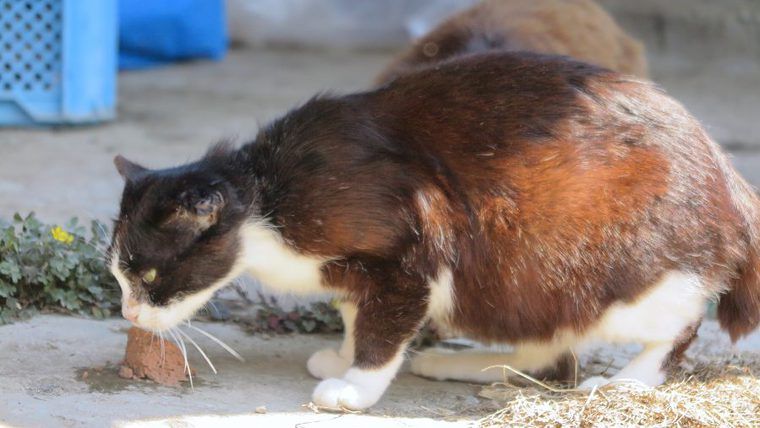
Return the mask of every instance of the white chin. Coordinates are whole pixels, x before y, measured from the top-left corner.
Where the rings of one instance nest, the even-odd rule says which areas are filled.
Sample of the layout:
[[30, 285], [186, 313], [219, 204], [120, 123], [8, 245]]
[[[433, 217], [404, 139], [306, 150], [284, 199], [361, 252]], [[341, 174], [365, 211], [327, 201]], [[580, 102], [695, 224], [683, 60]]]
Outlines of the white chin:
[[198, 310], [204, 306], [213, 296], [214, 290], [208, 289], [185, 297], [181, 300], [162, 307], [158, 307], [145, 304], [141, 304], [138, 316], [134, 324], [143, 329], [158, 332], [168, 330], [192, 318]]

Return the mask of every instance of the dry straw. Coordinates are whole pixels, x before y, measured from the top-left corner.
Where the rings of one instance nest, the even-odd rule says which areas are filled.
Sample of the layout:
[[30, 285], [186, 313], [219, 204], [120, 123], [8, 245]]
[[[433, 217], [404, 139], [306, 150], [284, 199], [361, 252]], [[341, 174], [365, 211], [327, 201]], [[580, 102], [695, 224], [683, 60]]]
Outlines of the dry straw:
[[760, 427], [760, 357], [748, 355], [697, 364], [693, 369], [680, 371], [672, 376], [668, 383], [657, 388], [648, 388], [630, 382], [611, 384], [588, 393], [571, 390], [559, 392], [553, 387], [541, 384], [521, 388], [505, 384], [499, 384], [484, 388], [481, 393], [483, 397], [493, 399], [506, 407], [480, 420], [480, 425], [485, 427], [504, 426], [578, 427], [643, 426], [672, 427]]

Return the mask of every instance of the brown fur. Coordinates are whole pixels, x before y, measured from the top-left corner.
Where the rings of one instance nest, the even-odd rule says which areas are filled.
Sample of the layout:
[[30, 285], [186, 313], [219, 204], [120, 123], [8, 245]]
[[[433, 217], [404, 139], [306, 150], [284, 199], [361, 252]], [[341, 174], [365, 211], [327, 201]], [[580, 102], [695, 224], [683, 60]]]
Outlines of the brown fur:
[[[305, 176], [289, 177], [288, 196], [272, 201], [273, 220], [287, 240], [303, 252], [338, 258], [325, 267], [326, 285], [350, 294], [360, 308], [357, 324], [357, 365], [367, 367], [380, 365], [413, 336], [425, 316], [426, 285], [444, 265], [453, 268], [457, 304], [448, 326], [468, 336], [487, 342], [517, 342], [549, 339], [562, 328], [583, 332], [614, 302], [632, 302], [669, 270], [691, 271], [702, 275], [710, 292], [721, 293], [747, 262], [757, 226], [757, 198], [727, 164], [723, 155], [684, 109], [651, 85], [578, 63], [525, 55], [480, 55], [400, 77], [387, 88], [342, 99], [315, 101], [287, 117], [289, 140], [271, 146], [288, 153], [290, 143], [302, 147], [291, 163], [321, 161]], [[270, 129], [252, 149], [254, 158], [269, 159]], [[294, 123], [315, 123], [295, 133]], [[355, 142], [347, 143], [343, 132], [350, 132]]]
[[685, 353], [691, 344], [695, 341], [698, 336], [698, 331], [701, 324], [701, 319], [700, 321], [686, 328], [677, 339], [674, 347], [663, 363], [663, 370], [669, 370], [678, 366], [682, 360]]
[[[653, 84], [566, 58], [526, 53], [490, 52], [451, 60], [404, 75], [373, 91], [340, 97], [317, 97], [263, 129], [254, 142], [237, 149], [220, 149], [201, 161], [169, 170], [139, 173], [126, 185], [117, 237], [136, 251], [152, 250], [154, 254], [131, 253], [126, 267], [140, 273], [140, 260], [166, 260], [157, 267], [168, 272], [156, 285], [157, 304], [220, 279], [229, 271], [241, 226], [250, 219], [266, 219], [294, 251], [324, 259], [322, 284], [357, 305], [354, 367], [383, 367], [409, 343], [428, 317], [431, 282], [446, 268], [453, 274], [454, 308], [443, 322], [447, 329], [484, 342], [518, 343], [547, 341], [563, 330], [581, 335], [597, 323], [612, 304], [634, 302], [673, 270], [698, 275], [704, 294], [722, 295], [719, 307], [720, 320], [735, 340], [760, 324], [760, 259], [760, 200], [694, 118]], [[192, 224], [177, 230], [164, 223], [179, 208], [202, 214], [217, 191], [222, 201], [214, 225], [199, 232]], [[675, 346], [673, 357], [682, 352], [689, 343], [688, 335]]]
[[[566, 353], [558, 357], [554, 365], [553, 365], [531, 374], [531, 376], [535, 379], [560, 383], [572, 386], [578, 380], [576, 377], [578, 373], [578, 365], [575, 357], [570, 353]], [[531, 380], [523, 379], [523, 383], [527, 386], [533, 386], [534, 382]], [[510, 378], [511, 383], [515, 381]]]
[[722, 295], [718, 309], [718, 317], [722, 327], [729, 331], [732, 341], [736, 341], [740, 338], [752, 332], [760, 323], [760, 285], [760, 256], [757, 248], [752, 248], [749, 255], [748, 262], [742, 266], [741, 270], [732, 281], [731, 286], [726, 294]]
[[591, 0], [484, 0], [471, 8], [453, 16], [435, 28], [394, 60], [376, 79], [376, 83], [384, 83], [409, 70], [425, 65], [436, 63], [459, 55], [493, 49], [516, 51], [521, 50], [549, 54], [565, 55], [617, 71], [648, 78], [647, 64], [643, 45], [625, 33], [608, 13]]

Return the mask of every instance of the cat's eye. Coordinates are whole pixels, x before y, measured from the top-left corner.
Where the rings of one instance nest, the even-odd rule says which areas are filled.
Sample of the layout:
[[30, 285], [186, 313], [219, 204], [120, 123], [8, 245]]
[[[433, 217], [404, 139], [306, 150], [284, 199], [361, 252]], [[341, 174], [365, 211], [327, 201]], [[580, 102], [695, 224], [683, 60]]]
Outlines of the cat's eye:
[[146, 284], [149, 284], [154, 282], [156, 278], [157, 274], [157, 273], [156, 269], [151, 269], [149, 270], [143, 274], [142, 279]]

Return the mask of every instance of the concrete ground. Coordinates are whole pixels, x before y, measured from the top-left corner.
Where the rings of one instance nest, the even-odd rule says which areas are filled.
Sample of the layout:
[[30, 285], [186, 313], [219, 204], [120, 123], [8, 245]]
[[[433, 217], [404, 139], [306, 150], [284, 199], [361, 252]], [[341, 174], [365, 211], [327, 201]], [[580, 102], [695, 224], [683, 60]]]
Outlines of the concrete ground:
[[[123, 357], [126, 341], [127, 322], [122, 320], [95, 321], [68, 317], [47, 315], [36, 317], [28, 321], [0, 327], [0, 426], [19, 427], [186, 427], [261, 426], [356, 427], [404, 426], [413, 427], [442, 426], [469, 426], [498, 408], [498, 404], [478, 396], [481, 386], [458, 382], [438, 382], [423, 379], [410, 374], [404, 369], [378, 404], [364, 414], [318, 414], [307, 408], [312, 390], [318, 382], [306, 372], [305, 363], [310, 353], [327, 346], [338, 346], [340, 338], [336, 336], [305, 335], [264, 338], [247, 334], [232, 324], [194, 323], [218, 337], [238, 351], [247, 361], [239, 362], [209, 340], [186, 329], [206, 351], [220, 374], [214, 375], [194, 349], [189, 350], [191, 367], [197, 370], [193, 389], [187, 386], [177, 388], [161, 387], [147, 381], [128, 381], [117, 377], [116, 367]], [[725, 334], [719, 332], [715, 322], [709, 320], [702, 327], [698, 341], [690, 348], [688, 362], [731, 352], [731, 347]], [[636, 349], [605, 348], [592, 353], [598, 366], [611, 367], [612, 373], [626, 363]], [[760, 354], [760, 331], [738, 343], [733, 352]], [[255, 408], [266, 406], [266, 414], [256, 414]]]
[[[39, 316], [28, 322], [0, 327], [0, 421], [13, 426], [102, 426], [112, 424], [124, 426], [158, 418], [157, 426], [207, 425], [314, 426], [384, 425], [392, 421], [395, 425], [418, 426], [448, 422], [466, 424], [493, 410], [493, 405], [476, 397], [479, 387], [461, 383], [431, 382], [403, 373], [380, 403], [366, 415], [318, 415], [303, 407], [316, 383], [304, 370], [309, 353], [337, 341], [336, 337], [305, 336], [265, 339], [245, 334], [232, 325], [211, 324], [204, 326], [239, 350], [248, 362], [239, 363], [208, 342], [205, 346], [222, 373], [213, 377], [195, 355], [191, 361], [199, 372], [195, 390], [156, 387], [146, 383], [130, 384], [115, 377], [112, 365], [120, 360], [125, 345], [124, 321], [94, 321], [65, 317]], [[388, 52], [314, 52], [263, 50], [258, 51], [233, 51], [225, 62], [188, 64], [169, 68], [121, 74], [119, 120], [102, 126], [62, 129], [0, 130], [0, 217], [8, 218], [14, 211], [36, 211], [44, 221], [62, 221], [71, 216], [107, 219], [115, 214], [122, 183], [110, 161], [117, 152], [150, 167], [175, 165], [199, 157], [210, 143], [225, 137], [242, 141], [255, 135], [258, 125], [276, 117], [321, 90], [344, 92], [365, 88], [390, 57]], [[760, 72], [753, 64], [698, 64], [680, 59], [662, 58], [652, 63], [653, 77], [700, 118], [717, 140], [733, 151], [735, 165], [755, 184], [760, 184], [760, 145]], [[760, 341], [756, 338], [742, 346], [760, 353]], [[260, 405], [268, 406], [266, 416], [250, 413]], [[708, 340], [725, 341], [713, 329], [708, 335]], [[87, 383], [80, 378], [84, 368], [93, 373]], [[101, 374], [91, 369], [105, 366]]]
[[[433, 382], [408, 374], [400, 375], [382, 401], [365, 415], [317, 414], [303, 406], [309, 403], [311, 392], [318, 382], [307, 373], [305, 363], [310, 353], [328, 346], [338, 347], [340, 337], [311, 335], [264, 338], [247, 334], [234, 325], [194, 323], [218, 337], [239, 352], [247, 362], [241, 363], [212, 342], [186, 328], [206, 352], [220, 374], [214, 375], [196, 351], [190, 350], [190, 364], [197, 372], [192, 390], [187, 386], [179, 388], [161, 387], [147, 381], [129, 381], [118, 378], [116, 364], [123, 359], [128, 323], [122, 320], [95, 321], [59, 316], [38, 316], [27, 322], [0, 327], [0, 427], [4, 423], [16, 427], [66, 426], [136, 426], [138, 422], [161, 420], [168, 422], [158, 426], [183, 426], [176, 421], [192, 422], [204, 426], [237, 425], [248, 426], [292, 426], [298, 422], [312, 427], [355, 426], [381, 426], [391, 418], [399, 426], [422, 427], [447, 421], [461, 425], [494, 409], [475, 397], [479, 387], [462, 383]], [[259, 406], [266, 406], [267, 414], [261, 415], [253, 412]], [[86, 369], [88, 373], [86, 380], [82, 375]]]

